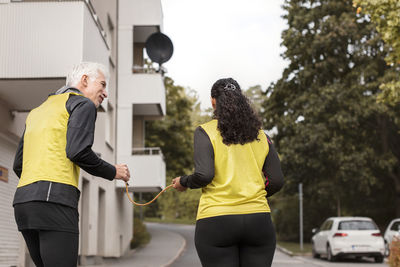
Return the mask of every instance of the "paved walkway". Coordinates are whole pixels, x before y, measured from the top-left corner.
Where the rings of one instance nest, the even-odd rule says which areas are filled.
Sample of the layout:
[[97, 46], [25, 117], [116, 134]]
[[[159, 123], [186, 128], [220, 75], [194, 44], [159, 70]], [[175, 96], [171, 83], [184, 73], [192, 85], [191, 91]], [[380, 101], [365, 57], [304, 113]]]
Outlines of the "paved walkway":
[[121, 258], [110, 259], [105, 259], [102, 265], [90, 266], [86, 267], [133, 267], [131, 266], [140, 267], [166, 267], [173, 263], [173, 261], [177, 259], [186, 247], [186, 241], [182, 236], [176, 233], [169, 231], [156, 228], [154, 223], [146, 223], [147, 228], [152, 237], [150, 243], [144, 247], [131, 251]]

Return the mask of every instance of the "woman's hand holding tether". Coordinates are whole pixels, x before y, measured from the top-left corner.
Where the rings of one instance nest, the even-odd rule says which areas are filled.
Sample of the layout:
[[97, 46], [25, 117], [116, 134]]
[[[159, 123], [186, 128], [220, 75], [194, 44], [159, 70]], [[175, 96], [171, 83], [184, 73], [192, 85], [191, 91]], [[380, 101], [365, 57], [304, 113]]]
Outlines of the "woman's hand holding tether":
[[177, 177], [172, 180], [173, 189], [174, 187], [177, 191], [182, 192], [187, 190], [187, 187], [185, 187], [181, 185], [180, 180], [181, 177]]

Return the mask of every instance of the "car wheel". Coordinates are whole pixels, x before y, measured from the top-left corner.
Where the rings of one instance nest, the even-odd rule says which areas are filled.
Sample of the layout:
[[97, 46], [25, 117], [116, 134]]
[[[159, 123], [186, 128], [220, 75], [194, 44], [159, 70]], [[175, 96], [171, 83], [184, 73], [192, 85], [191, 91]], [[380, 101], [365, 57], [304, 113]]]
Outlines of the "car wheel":
[[312, 257], [315, 258], [320, 258], [320, 254], [317, 253], [315, 247], [315, 245], [316, 244], [312, 243]]
[[332, 255], [332, 253], [329, 243], [327, 246], [327, 260], [331, 262], [335, 261], [336, 259], [336, 257]]
[[387, 243], [385, 239], [385, 249], [384, 256], [388, 257], [390, 253], [390, 251], [388, 241]]
[[384, 259], [384, 257], [382, 256], [377, 256], [375, 257], [374, 258], [376, 263], [383, 263]]

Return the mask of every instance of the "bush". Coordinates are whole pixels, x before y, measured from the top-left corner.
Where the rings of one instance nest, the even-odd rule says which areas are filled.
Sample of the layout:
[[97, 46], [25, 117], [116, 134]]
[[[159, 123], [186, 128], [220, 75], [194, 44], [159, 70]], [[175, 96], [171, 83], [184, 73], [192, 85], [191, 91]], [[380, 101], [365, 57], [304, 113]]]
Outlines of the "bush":
[[137, 248], [137, 247], [146, 245], [151, 240], [151, 236], [147, 230], [146, 226], [145, 225], [138, 217], [139, 216], [135, 216], [134, 219], [134, 226], [133, 233], [134, 231], [133, 238], [130, 245], [131, 249]]
[[298, 208], [299, 204], [297, 195], [284, 197], [280, 197], [279, 195], [271, 197], [268, 201], [270, 205], [272, 218], [275, 228], [277, 235], [277, 239], [280, 241], [292, 241], [294, 242], [299, 240], [299, 231], [298, 227], [299, 223], [299, 215]]
[[394, 237], [391, 244], [390, 249], [389, 262], [389, 266], [392, 267], [400, 267], [400, 238], [398, 237]]

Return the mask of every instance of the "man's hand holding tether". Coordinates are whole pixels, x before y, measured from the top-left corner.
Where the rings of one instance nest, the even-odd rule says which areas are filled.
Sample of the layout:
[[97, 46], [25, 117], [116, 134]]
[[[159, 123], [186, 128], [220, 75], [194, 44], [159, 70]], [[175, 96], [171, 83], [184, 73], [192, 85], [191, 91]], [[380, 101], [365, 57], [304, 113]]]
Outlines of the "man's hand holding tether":
[[115, 165], [116, 171], [115, 179], [119, 179], [124, 181], [127, 182], [129, 181], [130, 177], [130, 173], [127, 165], [125, 164], [117, 164]]

